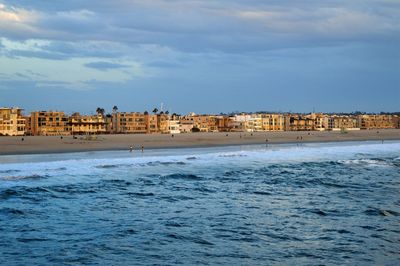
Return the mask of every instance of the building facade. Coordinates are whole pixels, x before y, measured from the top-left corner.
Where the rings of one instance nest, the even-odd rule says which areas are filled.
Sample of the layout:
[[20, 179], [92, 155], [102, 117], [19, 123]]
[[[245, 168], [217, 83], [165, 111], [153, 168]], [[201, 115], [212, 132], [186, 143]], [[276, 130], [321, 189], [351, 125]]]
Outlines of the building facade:
[[24, 115], [22, 113], [23, 109], [19, 108], [15, 107], [17, 108], [0, 108], [0, 135], [9, 136], [21, 136], [25, 135], [26, 131], [26, 118], [22, 116]]
[[35, 112], [31, 112], [30, 121], [30, 134], [37, 136], [48, 136], [65, 135], [69, 135], [70, 133], [68, 130], [68, 118], [63, 112], [57, 111], [37, 111]]

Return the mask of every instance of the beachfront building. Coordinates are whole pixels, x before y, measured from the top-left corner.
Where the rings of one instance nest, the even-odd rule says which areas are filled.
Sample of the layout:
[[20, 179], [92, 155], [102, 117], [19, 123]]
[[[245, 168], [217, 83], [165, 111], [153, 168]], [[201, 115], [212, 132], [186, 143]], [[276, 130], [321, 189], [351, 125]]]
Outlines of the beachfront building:
[[153, 114], [153, 115], [146, 112], [145, 113], [146, 119], [147, 133], [150, 134], [154, 133], [158, 133], [158, 122], [157, 115]]
[[162, 113], [157, 115], [157, 120], [158, 132], [164, 134], [168, 134], [169, 132], [169, 125], [168, 123], [169, 119], [169, 115], [165, 114], [166, 113]]
[[242, 115], [235, 115], [230, 117], [229, 123], [229, 127], [231, 132], [244, 132], [246, 131], [248, 126], [246, 121], [250, 119], [250, 115], [240, 114]]
[[364, 129], [382, 129], [395, 128], [392, 117], [391, 115], [359, 115], [357, 118], [357, 123], [359, 128]]
[[284, 124], [285, 120], [283, 115], [281, 114], [261, 114], [262, 124], [262, 131], [283, 131], [284, 129]]
[[187, 116], [183, 116], [179, 118], [179, 128], [181, 133], [188, 133], [192, 132], [194, 125], [194, 123], [193, 118]]
[[179, 120], [168, 120], [168, 128], [169, 134], [177, 134], [181, 133], [180, 128], [180, 124]]
[[393, 125], [395, 128], [400, 129], [400, 116], [396, 115], [392, 117]]
[[14, 108], [0, 108], [0, 135], [7, 136], [20, 136], [25, 135], [26, 129], [26, 118], [24, 118], [22, 113], [23, 109], [16, 107]]
[[321, 131], [328, 130], [329, 118], [327, 117], [329, 116], [322, 113], [312, 113], [309, 115], [306, 116], [314, 121], [314, 125], [313, 130], [317, 131]]
[[30, 123], [30, 129], [29, 134], [37, 136], [46, 136], [65, 135], [69, 135], [70, 133], [68, 130], [68, 118], [63, 112], [59, 111], [37, 111], [31, 112]]
[[231, 131], [230, 124], [231, 117], [222, 115], [215, 117], [216, 121], [217, 131], [220, 132], [227, 132]]
[[147, 118], [145, 114], [136, 112], [126, 113], [128, 112], [117, 112], [112, 115], [113, 117], [113, 133], [122, 134], [143, 134], [147, 133]]
[[209, 132], [209, 121], [210, 119], [208, 115], [194, 115], [192, 116], [194, 128], [198, 129], [199, 132]]
[[88, 116], [82, 116], [78, 113], [74, 113], [69, 117], [67, 125], [68, 126], [68, 130], [72, 135], [79, 134], [103, 134], [107, 132], [107, 128], [106, 124], [105, 117], [100, 114], [96, 115]]
[[285, 118], [285, 130], [288, 131], [310, 131], [314, 130], [314, 121], [311, 117], [298, 114], [288, 114], [284, 116]]
[[340, 131], [349, 130], [360, 130], [360, 129], [357, 125], [357, 118], [353, 116], [344, 116], [332, 115], [328, 117], [328, 130], [337, 131], [342, 130]]

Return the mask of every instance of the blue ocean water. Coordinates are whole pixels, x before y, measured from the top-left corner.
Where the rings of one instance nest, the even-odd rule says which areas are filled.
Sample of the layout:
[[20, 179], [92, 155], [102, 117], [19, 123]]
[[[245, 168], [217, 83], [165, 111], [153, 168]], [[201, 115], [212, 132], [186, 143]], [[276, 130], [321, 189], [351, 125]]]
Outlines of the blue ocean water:
[[358, 142], [292, 145], [249, 146], [193, 149], [152, 150], [130, 153], [125, 151], [9, 156], [0, 156], [0, 265], [26, 264], [33, 265], [78, 265], [82, 264], [121, 265], [229, 264], [234, 265], [303, 264], [377, 264], [400, 265], [400, 142]]

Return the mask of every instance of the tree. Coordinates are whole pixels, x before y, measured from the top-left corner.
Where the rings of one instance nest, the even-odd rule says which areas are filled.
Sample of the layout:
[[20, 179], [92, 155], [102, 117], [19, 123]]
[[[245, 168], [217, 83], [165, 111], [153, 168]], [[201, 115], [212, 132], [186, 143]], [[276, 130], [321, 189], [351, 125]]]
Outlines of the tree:
[[155, 114], [157, 114], [158, 110], [157, 108], [154, 108], [152, 112]]
[[96, 111], [97, 113], [98, 114], [102, 116], [104, 116], [105, 110], [104, 108], [97, 107]]
[[118, 111], [118, 107], [115, 105], [115, 107], [114, 105], [112, 109], [114, 114], [115, 113]]
[[147, 110], [146, 112], [145, 110], [144, 115], [148, 115], [149, 114]]
[[160, 115], [163, 115], [165, 113], [162, 111], [161, 110]]
[[166, 111], [165, 114], [168, 115], [169, 115], [169, 111]]

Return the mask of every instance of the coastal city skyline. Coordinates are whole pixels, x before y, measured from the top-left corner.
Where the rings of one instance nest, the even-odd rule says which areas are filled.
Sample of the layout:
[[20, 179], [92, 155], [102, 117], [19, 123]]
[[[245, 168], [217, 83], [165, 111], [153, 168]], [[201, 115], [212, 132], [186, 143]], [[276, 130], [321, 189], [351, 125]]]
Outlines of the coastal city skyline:
[[2, 0], [0, 4], [0, 106], [24, 106], [27, 110], [60, 109], [70, 112], [78, 111], [87, 113], [99, 106], [107, 106], [111, 102], [128, 111], [132, 105], [138, 110], [146, 110], [162, 102], [178, 108], [172, 112], [185, 113], [211, 113], [239, 111], [259, 111], [268, 106], [269, 111], [282, 111], [311, 112], [314, 107], [317, 112], [349, 112], [359, 110], [367, 112], [397, 111], [400, 79], [399, 27], [400, 5], [398, 1], [383, 0], [345, 1], [248, 1], [138, 1], [96, 1], [53, 3], [38, 1]]
[[95, 115], [76, 112], [69, 114], [62, 111], [35, 111], [25, 115], [22, 108], [0, 108], [0, 136], [23, 136], [27, 135], [42, 136], [57, 136], [83, 134], [152, 134], [156, 133], [167, 134], [192, 133], [203, 132], [207, 133], [224, 132], [257, 132], [280, 131], [339, 131], [344, 132], [358, 130], [383, 129], [400, 129], [400, 113], [390, 113], [370, 114], [358, 112], [349, 114], [341, 113], [332, 114], [316, 113], [269, 113], [265, 112], [253, 113], [211, 114], [202, 114], [190, 113], [185, 115], [174, 113], [166, 110], [155, 108], [150, 111], [136, 112], [121, 112], [117, 106], [113, 106], [112, 112], [108, 112], [103, 108], [97, 107]]

